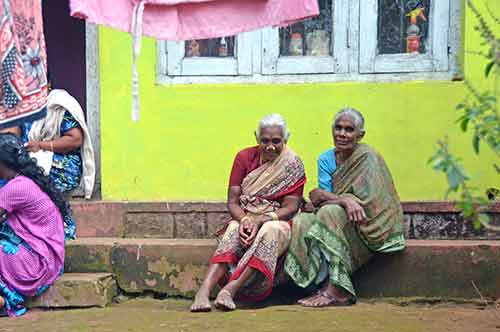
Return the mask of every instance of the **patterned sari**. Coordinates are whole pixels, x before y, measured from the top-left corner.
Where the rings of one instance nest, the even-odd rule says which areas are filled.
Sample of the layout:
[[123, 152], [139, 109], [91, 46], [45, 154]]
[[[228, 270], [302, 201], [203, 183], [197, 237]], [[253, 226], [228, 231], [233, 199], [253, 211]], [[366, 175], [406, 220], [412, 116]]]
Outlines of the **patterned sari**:
[[[291, 237], [290, 224], [286, 221], [268, 221], [260, 229], [252, 245], [247, 248], [241, 244], [239, 236], [239, 221], [232, 220], [228, 224], [223, 235], [219, 240], [219, 245], [210, 263], [225, 263], [230, 265], [230, 275], [226, 277], [227, 282], [238, 279], [242, 272], [248, 267], [255, 269], [259, 272], [243, 286], [239, 293], [241, 299], [256, 301], [264, 299], [271, 293], [280, 259], [286, 251]], [[276, 160], [264, 164], [248, 174], [244, 179], [241, 188], [240, 205], [247, 214], [256, 216], [275, 211], [280, 208], [280, 201], [283, 197], [304, 185], [306, 179], [302, 161], [292, 150], [286, 147]]]
[[382, 157], [367, 145], [360, 144], [349, 159], [337, 169], [333, 175], [335, 194], [341, 197], [350, 197], [362, 206], [368, 220], [362, 224], [350, 222], [344, 209], [338, 205], [328, 205], [321, 208], [316, 214], [305, 213], [295, 216], [293, 234], [285, 264], [285, 270], [298, 286], [305, 287], [321, 283], [328, 277], [331, 284], [342, 288], [356, 297], [350, 276], [377, 252], [390, 252], [401, 250], [406, 246], [403, 231], [403, 211], [391, 175]]
[[45, 43], [43, 31], [42, 4], [41, 0], [1, 0], [0, 5], [0, 71], [1, 75], [0, 94], [0, 129], [19, 125], [26, 121], [32, 121], [44, 117], [46, 113], [47, 95], [46, 62], [46, 56]]

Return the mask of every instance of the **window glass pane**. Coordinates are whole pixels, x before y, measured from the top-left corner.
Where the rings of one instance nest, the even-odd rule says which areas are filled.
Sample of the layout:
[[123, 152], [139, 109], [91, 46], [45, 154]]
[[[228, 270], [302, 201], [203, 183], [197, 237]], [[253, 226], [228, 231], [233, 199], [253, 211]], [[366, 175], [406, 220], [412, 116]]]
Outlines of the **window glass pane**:
[[235, 45], [236, 39], [234, 35], [229, 37], [207, 39], [193, 40], [189, 40], [185, 42], [185, 57], [235, 57]]
[[332, 55], [331, 39], [333, 23], [332, 10], [332, 0], [319, 0], [320, 10], [320, 16], [279, 29], [280, 39], [280, 56], [327, 56]]
[[426, 53], [428, 40], [429, 24], [430, 0], [378, 0], [379, 7], [378, 18], [378, 54]]

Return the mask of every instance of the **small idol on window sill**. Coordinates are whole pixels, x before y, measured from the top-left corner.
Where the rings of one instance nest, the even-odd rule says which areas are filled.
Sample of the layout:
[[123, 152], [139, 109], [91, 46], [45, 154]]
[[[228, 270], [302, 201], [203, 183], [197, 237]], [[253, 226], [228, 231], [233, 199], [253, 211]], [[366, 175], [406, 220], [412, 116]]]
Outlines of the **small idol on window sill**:
[[410, 24], [415, 25], [417, 24], [417, 18], [419, 18], [426, 22], [428, 20], [427, 19], [425, 15], [425, 6], [424, 8], [420, 2], [413, 10], [406, 14], [407, 17], [410, 17]]
[[408, 27], [407, 31], [406, 52], [409, 53], [420, 53], [421, 42], [420, 37], [420, 30], [418, 26], [412, 24]]
[[301, 34], [297, 32], [293, 33], [292, 33], [289, 45], [289, 55], [294, 56], [302, 56], [303, 54], [303, 39]]

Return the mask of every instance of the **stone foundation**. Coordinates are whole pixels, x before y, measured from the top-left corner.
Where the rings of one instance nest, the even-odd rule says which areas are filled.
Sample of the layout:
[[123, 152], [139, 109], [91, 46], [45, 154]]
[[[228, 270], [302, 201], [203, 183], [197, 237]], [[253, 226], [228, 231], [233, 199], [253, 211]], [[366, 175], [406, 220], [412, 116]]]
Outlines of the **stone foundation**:
[[[77, 232], [79, 237], [110, 237], [133, 238], [178, 238], [191, 239], [213, 238], [213, 234], [230, 219], [225, 203], [216, 202], [211, 203], [207, 202], [74, 202], [73, 207], [77, 225]], [[464, 220], [459, 213], [452, 202], [403, 202], [403, 208], [405, 212], [405, 227], [407, 239], [500, 239], [500, 232], [495, 232], [484, 229], [476, 230], [471, 223]], [[489, 213], [493, 225], [500, 226], [500, 201], [492, 206]]]

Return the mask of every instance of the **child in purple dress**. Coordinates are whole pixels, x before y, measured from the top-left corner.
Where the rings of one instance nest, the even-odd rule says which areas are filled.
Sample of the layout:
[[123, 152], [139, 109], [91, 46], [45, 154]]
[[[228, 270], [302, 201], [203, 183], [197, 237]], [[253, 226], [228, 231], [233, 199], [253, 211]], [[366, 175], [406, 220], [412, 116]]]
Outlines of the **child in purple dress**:
[[0, 306], [3, 312], [11, 316], [18, 316], [23, 314], [26, 310], [23, 305], [27, 297], [32, 297], [40, 294], [50, 286], [61, 275], [64, 264], [64, 248], [65, 238], [63, 217], [69, 213], [69, 206], [51, 181], [29, 156], [20, 139], [12, 134], [0, 134], [0, 179], [8, 180], [7, 184], [0, 189]]

